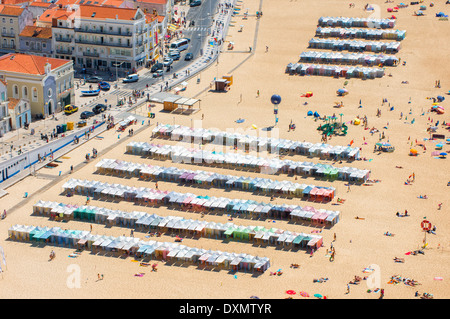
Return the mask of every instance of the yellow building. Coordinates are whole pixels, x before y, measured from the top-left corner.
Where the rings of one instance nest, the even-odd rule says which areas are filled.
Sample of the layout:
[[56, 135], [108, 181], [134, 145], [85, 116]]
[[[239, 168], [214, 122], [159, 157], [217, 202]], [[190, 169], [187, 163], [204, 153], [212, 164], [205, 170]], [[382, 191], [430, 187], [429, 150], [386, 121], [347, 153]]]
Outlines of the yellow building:
[[0, 79], [7, 82], [7, 95], [12, 98], [29, 100], [31, 108], [31, 114], [36, 117], [47, 116], [62, 111], [63, 107], [68, 104], [74, 103], [75, 99], [74, 84], [74, 76], [73, 61], [23, 54], [15, 54], [11, 53], [0, 57]]

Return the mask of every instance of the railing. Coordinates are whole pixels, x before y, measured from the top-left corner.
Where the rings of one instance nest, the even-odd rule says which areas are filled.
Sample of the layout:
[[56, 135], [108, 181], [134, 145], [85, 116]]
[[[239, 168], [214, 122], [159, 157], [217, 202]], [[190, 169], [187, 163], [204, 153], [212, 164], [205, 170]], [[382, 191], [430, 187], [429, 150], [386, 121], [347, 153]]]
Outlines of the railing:
[[83, 52], [83, 56], [95, 57], [99, 57], [99, 53], [97, 52]]
[[2, 32], [2, 36], [5, 37], [13, 37], [14, 39], [15, 35], [14, 33]]
[[94, 41], [81, 39], [75, 39], [75, 43], [85, 44], [96, 45], [107, 46], [122, 47], [131, 48], [133, 44], [129, 43], [110, 43], [98, 41]]
[[61, 54], [72, 54], [73, 52], [73, 50], [66, 50], [60, 49], [56, 49], [56, 53]]
[[58, 37], [54, 39], [57, 41], [60, 42], [72, 42], [72, 38], [68, 38]]
[[133, 34], [133, 33], [129, 31], [125, 31], [117, 32], [119, 31], [100, 30], [96, 30], [79, 28], [75, 28], [76, 33], [77, 32], [86, 33], [103, 34], [107, 35], [126, 36], [132, 36]]
[[2, 44], [1, 48], [2, 46], [2, 48], [11, 49], [16, 49], [16, 45], [14, 44]]

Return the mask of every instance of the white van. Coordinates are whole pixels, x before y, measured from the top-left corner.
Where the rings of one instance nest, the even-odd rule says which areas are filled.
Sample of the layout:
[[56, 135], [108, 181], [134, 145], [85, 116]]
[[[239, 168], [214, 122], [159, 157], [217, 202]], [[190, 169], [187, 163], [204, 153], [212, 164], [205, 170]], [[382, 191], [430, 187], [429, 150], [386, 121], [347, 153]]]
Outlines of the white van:
[[138, 74], [131, 74], [129, 75], [125, 78], [123, 79], [123, 83], [137, 82], [139, 79], [139, 78]]
[[184, 38], [176, 41], [170, 45], [170, 49], [178, 49], [180, 51], [186, 50], [188, 47], [190, 40], [186, 38]]

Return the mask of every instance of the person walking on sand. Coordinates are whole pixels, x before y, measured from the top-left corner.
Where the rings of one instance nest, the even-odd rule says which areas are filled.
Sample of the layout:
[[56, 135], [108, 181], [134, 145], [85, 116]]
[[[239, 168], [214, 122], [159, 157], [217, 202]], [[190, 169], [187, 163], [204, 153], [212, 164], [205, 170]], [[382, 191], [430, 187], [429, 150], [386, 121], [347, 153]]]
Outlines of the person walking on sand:
[[260, 95], [260, 91], [258, 89], [257, 91], [257, 97], [261, 96]]

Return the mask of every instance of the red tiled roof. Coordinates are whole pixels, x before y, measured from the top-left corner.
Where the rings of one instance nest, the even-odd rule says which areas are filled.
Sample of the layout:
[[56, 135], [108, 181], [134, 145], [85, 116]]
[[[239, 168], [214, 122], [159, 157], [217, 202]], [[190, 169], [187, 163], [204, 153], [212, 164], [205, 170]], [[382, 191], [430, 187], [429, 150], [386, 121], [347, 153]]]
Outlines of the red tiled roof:
[[84, 5], [80, 5], [80, 18], [91, 18], [96, 20], [109, 19], [115, 19], [117, 15], [119, 20], [132, 20], [136, 15], [138, 9], [128, 8], [104, 7], [100, 6]]
[[8, 100], [9, 101], [8, 105], [8, 109], [15, 109], [15, 108], [19, 102], [21, 100], [19, 99], [9, 97]]
[[5, 5], [15, 5], [29, 2], [25, 0], [2, 0], [1, 3]]
[[29, 6], [41, 7], [45, 7], [47, 8], [53, 5], [53, 3], [48, 2], [34, 1], [29, 4]]
[[31, 74], [38, 75], [45, 75], [45, 63], [51, 63], [51, 69], [53, 70], [61, 66], [71, 62], [71, 60], [67, 60], [52, 58], [38, 56], [25, 54], [20, 54], [10, 53], [0, 57], [0, 71]]
[[70, 12], [69, 12], [65, 9], [61, 9], [57, 7], [55, 7], [45, 11], [39, 18], [38, 21], [45, 22], [51, 22], [54, 18], [63, 20], [68, 18], [75, 13], [74, 11]]
[[25, 27], [22, 31], [19, 36], [26, 37], [43, 38], [47, 39], [51, 39], [52, 37], [52, 28], [48, 27], [27, 26], [25, 26]]
[[166, 4], [167, 2], [167, 0], [136, 0], [136, 2], [150, 3], [153, 4]]
[[18, 6], [10, 5], [0, 5], [0, 13], [1, 15], [16, 16], [20, 16], [22, 13], [24, 9]]

